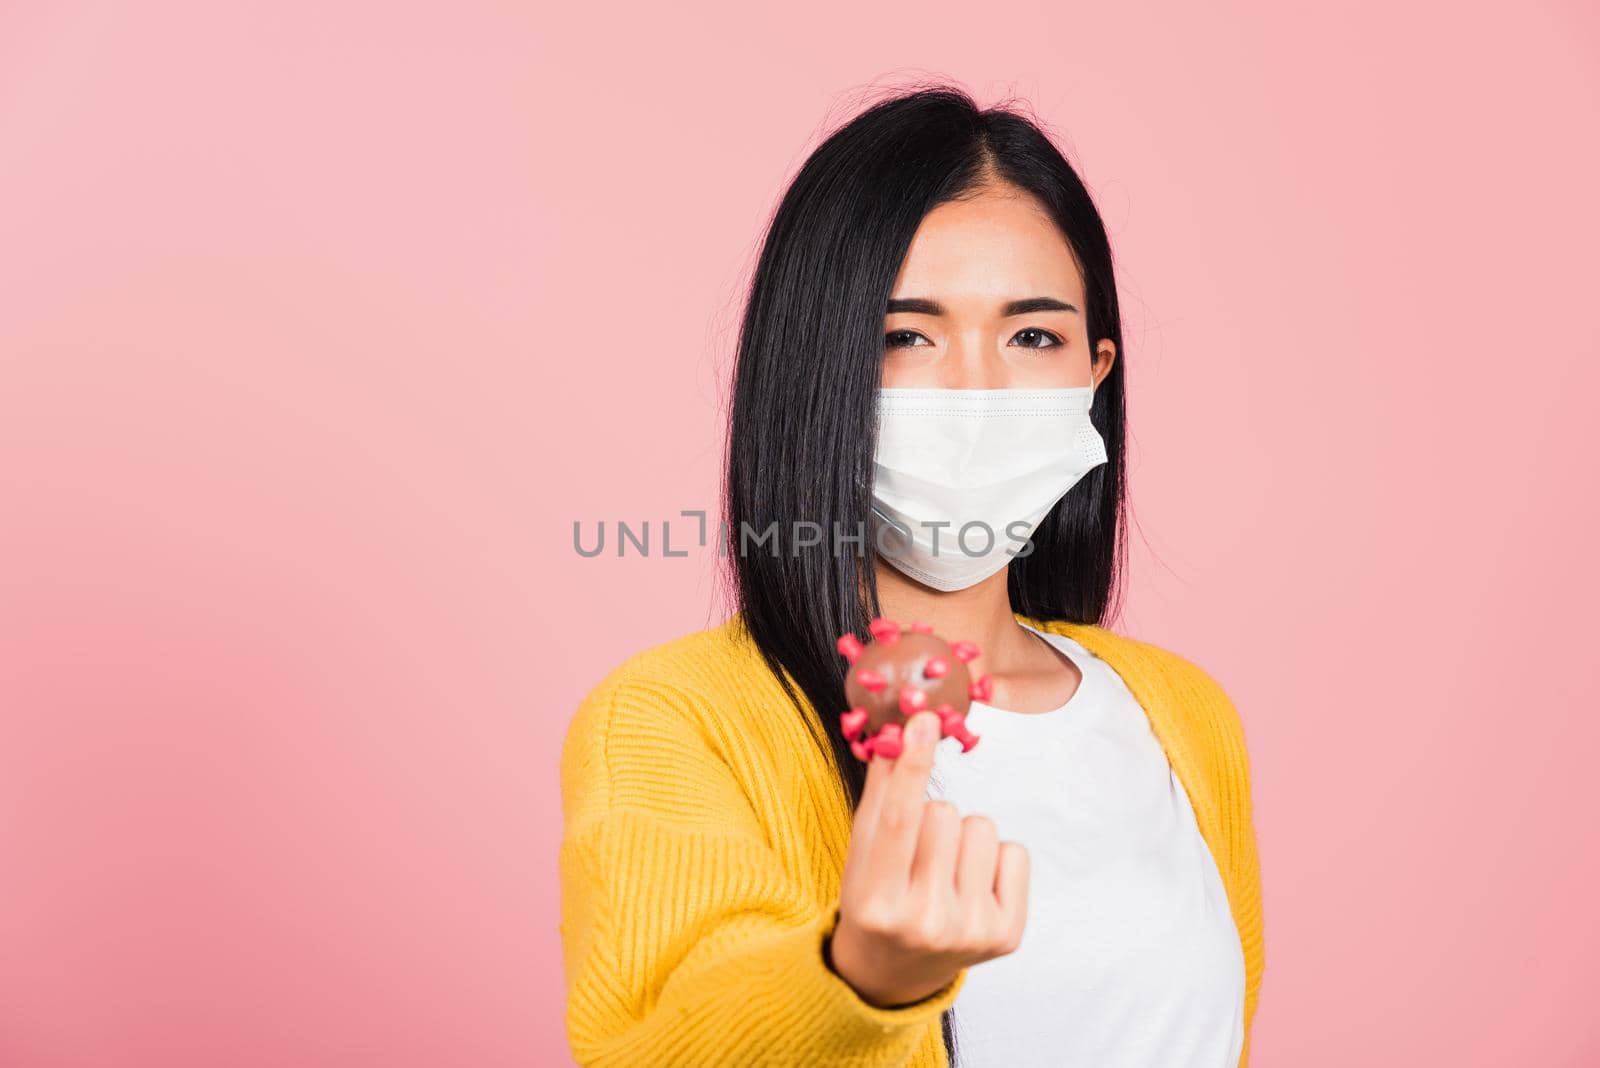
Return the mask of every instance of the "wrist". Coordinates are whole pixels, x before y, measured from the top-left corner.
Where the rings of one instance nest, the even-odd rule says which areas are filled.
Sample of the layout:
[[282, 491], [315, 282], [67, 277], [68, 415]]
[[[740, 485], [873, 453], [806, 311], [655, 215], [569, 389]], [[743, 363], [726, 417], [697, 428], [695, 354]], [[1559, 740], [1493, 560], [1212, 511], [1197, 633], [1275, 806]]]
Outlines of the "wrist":
[[948, 986], [950, 979], [909, 984], [880, 985], [860, 978], [867, 969], [862, 966], [854, 951], [854, 944], [846, 933], [842, 948], [839, 942], [840, 923], [836, 915], [834, 927], [823, 940], [822, 949], [824, 962], [828, 969], [850, 987], [862, 1001], [876, 1008], [891, 1010], [910, 1007], [931, 997]]

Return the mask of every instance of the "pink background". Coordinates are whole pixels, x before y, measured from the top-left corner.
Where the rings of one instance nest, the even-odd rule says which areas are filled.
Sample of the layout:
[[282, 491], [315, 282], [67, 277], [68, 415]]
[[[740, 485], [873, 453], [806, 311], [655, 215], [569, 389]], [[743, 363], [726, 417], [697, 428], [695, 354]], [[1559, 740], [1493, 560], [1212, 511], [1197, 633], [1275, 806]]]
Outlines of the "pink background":
[[1056, 128], [1108, 217], [1125, 292], [1136, 540], [1124, 628], [1211, 669], [1242, 709], [1253, 751], [1269, 957], [1255, 1046], [1263, 1066], [1600, 1064], [1596, 809], [1595, 539], [1600, 23], [1590, 2], [1538, 4], [1170, 5], [676, 5], [603, 6], [9, 4], [0, 10], [0, 1064], [11, 1066], [523, 1065], [565, 1063], [556, 875], [558, 742], [579, 696], [625, 654], [716, 620], [712, 557], [579, 560], [572, 522], [653, 521], [717, 504], [721, 397], [744, 277], [774, 198], [823, 129], [854, 112], [866, 87], [947, 74], [990, 101], [1014, 91]]

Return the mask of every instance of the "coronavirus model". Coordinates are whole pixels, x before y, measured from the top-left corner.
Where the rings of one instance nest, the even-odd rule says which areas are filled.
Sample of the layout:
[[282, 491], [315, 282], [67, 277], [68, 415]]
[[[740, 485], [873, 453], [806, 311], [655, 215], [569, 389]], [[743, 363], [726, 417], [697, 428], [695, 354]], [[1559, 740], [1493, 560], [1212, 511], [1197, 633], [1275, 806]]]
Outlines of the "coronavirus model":
[[916, 622], [907, 627], [883, 617], [870, 623], [871, 642], [865, 645], [852, 633], [838, 638], [837, 651], [851, 663], [845, 679], [846, 696], [852, 707], [841, 715], [841, 726], [855, 756], [867, 762], [875, 755], [898, 758], [903, 748], [903, 725], [913, 714], [930, 710], [939, 716], [942, 737], [953, 737], [961, 742], [963, 752], [970, 751], [980, 739], [967, 729], [965, 718], [973, 700], [986, 701], [992, 698], [993, 680], [988, 674], [974, 677], [967, 666], [981, 654], [977, 644], [961, 641], [950, 643], [934, 634], [931, 625]]

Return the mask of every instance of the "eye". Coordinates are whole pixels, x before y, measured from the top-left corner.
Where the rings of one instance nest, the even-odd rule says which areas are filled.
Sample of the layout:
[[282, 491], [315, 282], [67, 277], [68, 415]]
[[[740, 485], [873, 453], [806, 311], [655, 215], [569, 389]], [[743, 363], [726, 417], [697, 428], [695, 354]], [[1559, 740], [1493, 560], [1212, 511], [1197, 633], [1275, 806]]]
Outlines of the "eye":
[[927, 346], [933, 343], [915, 330], [902, 329], [888, 332], [885, 336], [884, 343], [886, 349]]
[[1018, 344], [1020, 339], [1019, 347], [1038, 348], [1058, 347], [1063, 344], [1060, 337], [1048, 331], [1038, 328], [1025, 328], [1017, 333], [1012, 340], [1012, 344]]

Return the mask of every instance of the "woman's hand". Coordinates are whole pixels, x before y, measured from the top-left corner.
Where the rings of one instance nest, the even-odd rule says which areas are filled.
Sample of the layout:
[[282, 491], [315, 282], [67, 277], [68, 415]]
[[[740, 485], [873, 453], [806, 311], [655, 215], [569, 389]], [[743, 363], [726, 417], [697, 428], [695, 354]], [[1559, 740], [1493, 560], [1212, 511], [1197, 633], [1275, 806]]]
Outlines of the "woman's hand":
[[840, 913], [828, 951], [833, 970], [867, 1001], [884, 1008], [913, 1003], [941, 990], [965, 967], [1015, 951], [1026, 921], [1029, 866], [1026, 849], [1016, 842], [999, 842], [994, 822], [978, 814], [961, 818], [953, 803], [924, 797], [941, 728], [935, 713], [919, 712], [906, 723], [903, 753], [895, 760], [874, 755], [855, 817], [841, 884]]

